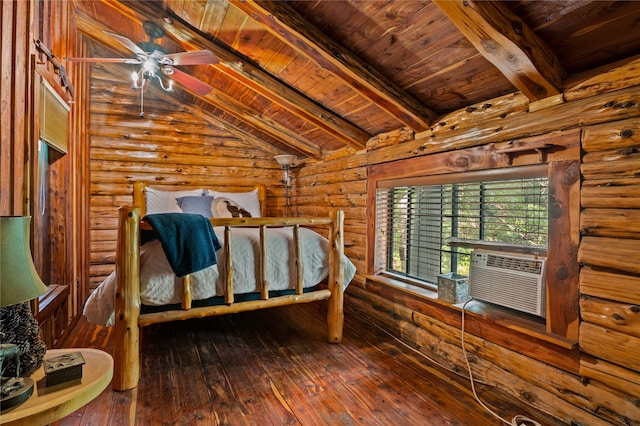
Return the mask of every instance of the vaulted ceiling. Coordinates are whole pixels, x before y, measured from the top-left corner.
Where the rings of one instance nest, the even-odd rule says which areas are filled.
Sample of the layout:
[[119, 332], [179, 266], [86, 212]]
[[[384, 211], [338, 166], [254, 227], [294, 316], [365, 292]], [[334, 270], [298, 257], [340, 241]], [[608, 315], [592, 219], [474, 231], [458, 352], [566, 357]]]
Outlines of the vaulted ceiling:
[[[165, 28], [166, 36], [156, 41], [170, 53], [207, 49], [219, 58], [218, 64], [180, 67], [215, 89], [203, 97], [178, 85], [170, 96], [157, 87], [151, 87], [144, 96], [166, 100], [168, 96], [201, 112], [212, 126], [223, 128], [240, 139], [254, 141], [298, 156], [318, 159], [339, 148], [364, 149], [370, 137], [401, 128], [411, 132], [423, 132], [438, 124], [439, 116], [517, 91], [532, 102], [561, 95], [564, 85], [597, 68], [632, 58], [640, 53], [640, 2], [591, 0], [498, 2], [466, 0], [462, 1], [354, 0], [331, 1], [177, 0], [153, 1], [75, 1], [75, 25], [90, 41], [89, 57], [133, 57], [132, 53], [103, 30], [118, 33], [137, 43], [148, 40], [141, 24], [149, 19]], [[121, 81], [123, 89], [130, 86], [131, 64], [93, 64]], [[134, 114], [139, 107], [134, 103], [113, 101], [115, 107]]]

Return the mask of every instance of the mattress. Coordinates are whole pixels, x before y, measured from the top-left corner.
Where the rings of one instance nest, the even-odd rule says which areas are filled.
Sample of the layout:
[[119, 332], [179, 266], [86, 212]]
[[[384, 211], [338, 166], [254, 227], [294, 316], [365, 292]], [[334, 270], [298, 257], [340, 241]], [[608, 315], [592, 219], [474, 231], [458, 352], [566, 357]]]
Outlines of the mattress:
[[[158, 240], [154, 240], [142, 245], [140, 256], [140, 287], [141, 301], [143, 305], [158, 306], [181, 303], [182, 286], [181, 280], [176, 277], [169, 264]], [[297, 273], [294, 256], [293, 227], [268, 228], [266, 235], [266, 274], [269, 291], [285, 290], [294, 288]], [[260, 291], [256, 278], [259, 274], [260, 241], [259, 228], [233, 228], [231, 232], [232, 266], [234, 270], [234, 288], [236, 294], [246, 294]], [[301, 244], [301, 261], [303, 269], [303, 288], [310, 288], [322, 282], [328, 275], [329, 269], [328, 240], [319, 234], [309, 229], [300, 227], [299, 231]], [[83, 313], [89, 322], [110, 327], [114, 324], [114, 299], [116, 283], [114, 271], [93, 291], [85, 304]], [[192, 300], [201, 300], [224, 294], [226, 253], [220, 249], [217, 253], [218, 260], [217, 264], [192, 274]], [[345, 256], [344, 260], [345, 288], [355, 275], [356, 269], [352, 262]], [[213, 229], [224, 247], [224, 227], [217, 227]]]

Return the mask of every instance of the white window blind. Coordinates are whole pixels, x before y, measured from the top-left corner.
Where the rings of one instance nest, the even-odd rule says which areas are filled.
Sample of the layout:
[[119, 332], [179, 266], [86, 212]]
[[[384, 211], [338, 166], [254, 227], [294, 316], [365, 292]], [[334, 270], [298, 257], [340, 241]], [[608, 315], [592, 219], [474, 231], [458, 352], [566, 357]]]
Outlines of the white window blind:
[[548, 228], [548, 179], [546, 175], [534, 177], [528, 176], [498, 180], [427, 184], [398, 186], [380, 185], [377, 190], [376, 223], [377, 228], [376, 255], [377, 272], [385, 271], [433, 283], [437, 281], [437, 274], [452, 272], [468, 274], [470, 249], [450, 246], [451, 239], [474, 241], [482, 241], [529, 247], [546, 248]]

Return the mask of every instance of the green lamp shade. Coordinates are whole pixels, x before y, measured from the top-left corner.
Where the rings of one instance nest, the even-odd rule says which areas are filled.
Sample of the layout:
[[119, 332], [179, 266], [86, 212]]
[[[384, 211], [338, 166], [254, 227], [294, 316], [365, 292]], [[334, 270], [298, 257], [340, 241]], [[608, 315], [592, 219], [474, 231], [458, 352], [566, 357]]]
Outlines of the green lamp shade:
[[9, 306], [31, 300], [45, 293], [47, 288], [36, 272], [31, 255], [29, 238], [31, 217], [23, 217], [14, 216], [10, 217], [0, 217], [0, 306]]

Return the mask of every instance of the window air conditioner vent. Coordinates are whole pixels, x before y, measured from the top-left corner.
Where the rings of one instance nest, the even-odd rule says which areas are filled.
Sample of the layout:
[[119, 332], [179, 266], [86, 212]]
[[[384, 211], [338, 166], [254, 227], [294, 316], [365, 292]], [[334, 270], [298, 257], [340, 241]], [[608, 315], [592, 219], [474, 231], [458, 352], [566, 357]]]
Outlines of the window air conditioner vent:
[[500, 253], [481, 250], [476, 250], [472, 253], [471, 260], [469, 283], [469, 293], [471, 297], [542, 317], [546, 317], [545, 270], [546, 258], [519, 254]]

